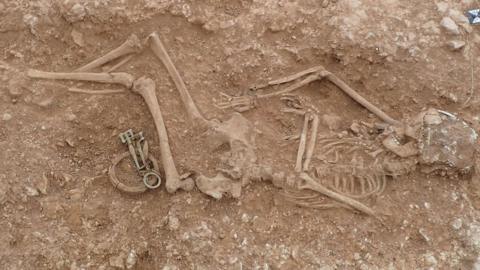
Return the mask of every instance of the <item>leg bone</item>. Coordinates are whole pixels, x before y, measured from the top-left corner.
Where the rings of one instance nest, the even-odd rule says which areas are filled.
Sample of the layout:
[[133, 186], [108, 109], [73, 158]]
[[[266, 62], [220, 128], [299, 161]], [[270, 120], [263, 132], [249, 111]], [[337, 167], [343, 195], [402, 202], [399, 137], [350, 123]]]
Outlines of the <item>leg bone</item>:
[[150, 47], [154, 53], [161, 61], [163, 63], [175, 84], [188, 115], [191, 121], [195, 123], [199, 123], [204, 125], [208, 125], [208, 121], [203, 117], [187, 89], [185, 84], [179, 73], [168, 54], [157, 33], [155, 32], [149, 35]]
[[130, 89], [132, 87], [134, 79], [133, 76], [127, 73], [67, 73], [47, 72], [30, 69], [27, 73], [28, 76], [32, 78], [50, 79], [59, 80], [71, 80], [86, 81], [103, 83], [120, 84], [125, 86]]
[[162, 163], [164, 168], [166, 181], [166, 188], [169, 193], [173, 193], [180, 188], [184, 190], [189, 191], [193, 189], [194, 183], [192, 179], [188, 178], [182, 181], [175, 165], [169, 144], [167, 131], [165, 126], [160, 108], [155, 91], [155, 85], [154, 81], [148, 78], [142, 77], [135, 81], [133, 88], [133, 91], [137, 93], [143, 97], [153, 117], [159, 138]]
[[142, 46], [140, 41], [136, 35], [132, 34], [123, 44], [111, 51], [105, 55], [75, 70], [75, 72], [86, 72], [101, 66], [104, 64], [121, 57], [133, 53], [141, 52]]

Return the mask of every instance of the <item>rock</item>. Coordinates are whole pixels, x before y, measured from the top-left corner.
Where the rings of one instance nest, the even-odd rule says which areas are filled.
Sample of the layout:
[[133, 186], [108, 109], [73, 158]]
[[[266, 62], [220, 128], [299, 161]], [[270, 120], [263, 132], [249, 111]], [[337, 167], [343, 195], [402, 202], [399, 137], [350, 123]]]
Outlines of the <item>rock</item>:
[[110, 266], [119, 269], [124, 269], [125, 267], [123, 257], [124, 257], [123, 254], [119, 254], [121, 255], [111, 257], [109, 258], [109, 262]]
[[472, 270], [480, 270], [480, 257], [477, 257], [476, 261], [475, 262], [472, 267]]
[[8, 113], [4, 113], [2, 116], [2, 120], [4, 121], [8, 121], [12, 119], [12, 115]]
[[441, 13], [446, 13], [448, 9], [449, 6], [447, 2], [440, 2], [436, 4], [437, 8], [437, 10]]
[[83, 6], [83, 1], [75, 0], [65, 0], [62, 7], [62, 12], [66, 20], [71, 23], [82, 21], [86, 15], [86, 10], [84, 4]]
[[425, 256], [424, 254], [424, 259], [427, 266], [433, 266], [437, 265], [437, 261], [435, 257], [431, 254], [426, 254]]
[[459, 50], [465, 46], [467, 44], [463, 41], [457, 40], [452, 40], [448, 42], [448, 46], [449, 46], [451, 50], [455, 51]]
[[27, 197], [28, 196], [34, 197], [39, 195], [39, 193], [37, 189], [32, 187], [26, 186], [28, 187], [25, 187]]
[[179, 219], [175, 216], [171, 214], [169, 214], [167, 223], [168, 227], [169, 230], [172, 231], [178, 230], [179, 226], [180, 226]]
[[85, 46], [85, 43], [83, 38], [83, 34], [80, 32], [74, 29], [73, 29], [71, 33], [72, 38], [75, 44], [76, 44], [81, 47]]
[[462, 227], [463, 222], [462, 219], [458, 218], [456, 219], [451, 223], [453, 224], [451, 224], [453, 229], [458, 230]]
[[165, 265], [162, 269], [163, 270], [178, 270], [179, 268], [177, 266], [168, 264], [169, 265]]
[[128, 254], [126, 260], [126, 267], [127, 269], [131, 269], [136, 265], [138, 257], [135, 251], [135, 250], [132, 249]]
[[458, 35], [460, 34], [460, 30], [458, 26], [455, 22], [454, 20], [449, 17], [444, 17], [440, 23], [443, 28], [448, 32], [451, 34]]
[[242, 215], [241, 219], [243, 223], [248, 223], [250, 220], [250, 218], [248, 214], [246, 213], [242, 214]]
[[421, 228], [418, 231], [419, 233], [426, 242], [429, 243], [431, 240], [429, 236], [427, 234], [425, 229]]
[[37, 180], [35, 184], [37, 190], [40, 191], [41, 194], [46, 195], [48, 190], [49, 179], [48, 178], [45, 173], [44, 173], [41, 178], [42, 179]]
[[23, 21], [28, 27], [32, 35], [37, 35], [36, 27], [38, 23], [38, 17], [35, 16], [31, 14], [27, 14], [23, 16]]
[[2, 205], [7, 199], [7, 195], [10, 188], [7, 182], [7, 181], [4, 180], [0, 178], [0, 205]]
[[472, 32], [473, 29], [464, 13], [458, 10], [454, 9], [450, 9], [448, 12], [448, 16], [464, 29], [465, 31], [469, 33]]

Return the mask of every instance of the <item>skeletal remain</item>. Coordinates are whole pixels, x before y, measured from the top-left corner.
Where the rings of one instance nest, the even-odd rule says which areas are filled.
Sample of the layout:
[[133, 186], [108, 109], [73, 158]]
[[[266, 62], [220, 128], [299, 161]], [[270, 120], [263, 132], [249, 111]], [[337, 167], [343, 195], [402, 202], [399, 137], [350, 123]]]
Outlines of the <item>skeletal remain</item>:
[[139, 52], [143, 49], [140, 41], [136, 35], [132, 34], [125, 42], [105, 55], [101, 57], [96, 59], [89, 63], [75, 70], [75, 72], [84, 72], [92, 70], [114, 60], [126, 55]]
[[142, 96], [147, 104], [155, 123], [159, 139], [161, 157], [166, 179], [166, 188], [169, 193], [173, 193], [180, 188], [186, 191], [192, 190], [194, 186], [193, 180], [189, 178], [182, 180], [175, 166], [168, 139], [168, 135], [155, 91], [155, 84], [153, 80], [145, 77], [141, 77], [134, 82], [133, 91]]
[[304, 122], [300, 138], [299, 146], [297, 154], [295, 169], [296, 172], [301, 172], [303, 169], [302, 165], [303, 163], [303, 159], [305, 152], [306, 148], [306, 144], [308, 129], [308, 125], [310, 120], [310, 116], [309, 114], [305, 114], [304, 118]]
[[187, 114], [192, 122], [202, 124], [208, 126], [208, 121], [203, 117], [187, 89], [185, 84], [183, 80], [175, 66], [169, 56], [166, 50], [157, 33], [154, 32], [148, 36], [150, 43], [150, 47], [154, 54], [159, 58], [166, 68], [171, 77], [174, 82], [179, 93], [182, 101], [187, 111]]
[[132, 54], [125, 57], [116, 64], [106, 70], [107, 73], [109, 73], [113, 72], [125, 64], [132, 59], [134, 55]]
[[202, 175], [196, 178], [195, 182], [199, 190], [208, 195], [216, 199], [221, 199], [223, 196], [223, 194], [228, 194], [234, 198], [239, 198], [241, 194], [242, 183], [238, 181], [235, 181], [230, 178], [225, 177], [223, 174], [217, 174], [215, 177], [211, 178], [206, 177]]
[[28, 76], [32, 78], [50, 79], [61, 80], [71, 80], [86, 81], [102, 83], [120, 84], [123, 85], [129, 89], [132, 87], [134, 80], [133, 76], [127, 73], [65, 73], [49, 72], [41, 71], [30, 69], [27, 73]]
[[306, 152], [305, 159], [303, 166], [304, 171], [309, 171], [310, 167], [310, 163], [315, 149], [315, 145], [316, 143], [318, 130], [319, 122], [319, 118], [317, 114], [312, 114], [312, 124], [310, 136], [310, 139], [308, 143]]
[[297, 187], [302, 190], [305, 189], [316, 191], [341, 203], [345, 204], [359, 211], [372, 216], [376, 216], [376, 213], [372, 209], [365, 205], [353, 199], [330, 190], [319, 183], [314, 179], [305, 173], [301, 173], [300, 178], [305, 181]]
[[[263, 88], [267, 86], [277, 85], [287, 83], [298, 79], [306, 75], [306, 78], [293, 84], [286, 88], [272, 93], [255, 95], [254, 99], [263, 99], [282, 95], [296, 90], [314, 81], [321, 80], [325, 78], [341, 89], [342, 91], [364, 107], [387, 123], [394, 125], [399, 125], [400, 122], [387, 115], [387, 114], [364, 98], [349, 86], [342, 80], [327, 70], [322, 66], [317, 66], [286, 77], [271, 81], [266, 86], [262, 86], [259, 88]], [[245, 101], [247, 97], [243, 96], [244, 97], [235, 97], [226, 102], [218, 104], [220, 108], [234, 108], [232, 109], [240, 108], [244, 111], [252, 102]], [[249, 108], [254, 108], [250, 106]]]
[[[234, 114], [229, 120], [222, 122], [215, 120], [208, 120], [204, 118], [187, 89], [185, 83], [179, 73], [169, 56], [157, 33], [153, 33], [149, 35], [150, 47], [154, 53], [164, 65], [176, 86], [186, 110], [189, 118], [193, 124], [207, 129], [206, 135], [207, 141], [212, 147], [216, 147], [226, 143], [230, 146], [230, 152], [224, 156], [224, 165], [229, 168], [221, 170], [222, 174], [211, 178], [201, 175], [196, 179], [197, 186], [202, 186], [200, 190], [208, 195], [218, 198], [220, 190], [227, 193], [231, 193], [232, 196], [236, 196], [237, 188], [236, 183], [225, 180], [225, 176], [242, 181], [242, 186], [248, 182], [245, 173], [256, 161], [256, 155], [254, 151], [254, 131], [253, 126], [248, 120], [238, 113]], [[207, 190], [208, 186], [212, 190]], [[213, 184], [218, 181], [218, 184]], [[227, 186], [230, 182], [230, 187]], [[230, 191], [235, 190], [235, 192]]]
[[191, 190], [194, 186], [193, 180], [189, 179], [181, 180], [179, 174], [176, 169], [170, 149], [167, 132], [165, 126], [158, 102], [155, 91], [155, 83], [151, 79], [143, 77], [135, 81], [133, 80], [133, 76], [127, 73], [59, 73], [30, 70], [27, 74], [33, 78], [55, 79], [68, 80], [76, 80], [96, 82], [107, 83], [114, 83], [121, 84], [130, 89], [133, 86], [132, 90], [142, 96], [147, 104], [154, 120], [159, 138], [162, 160], [162, 164], [164, 168], [166, 181], [166, 188], [168, 192], [173, 193], [179, 188], [186, 190]]
[[121, 89], [112, 89], [94, 90], [89, 90], [72, 87], [71, 87], [67, 89], [69, 90], [67, 91], [76, 93], [93, 94], [113, 94], [120, 93], [124, 93], [127, 92]]

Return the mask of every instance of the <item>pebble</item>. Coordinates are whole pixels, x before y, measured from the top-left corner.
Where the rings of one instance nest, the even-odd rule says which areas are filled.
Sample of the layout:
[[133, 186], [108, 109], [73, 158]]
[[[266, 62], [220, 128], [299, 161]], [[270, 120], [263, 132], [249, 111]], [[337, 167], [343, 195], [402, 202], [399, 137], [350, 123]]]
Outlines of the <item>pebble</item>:
[[84, 47], [85, 45], [84, 39], [83, 38], [83, 34], [80, 32], [74, 29], [73, 31], [72, 29], [71, 35], [74, 42], [76, 44], [81, 47]]
[[37, 196], [39, 195], [39, 191], [35, 188], [27, 186], [26, 188], [25, 186], [27, 196], [31, 196], [32, 197]]
[[75, 3], [77, 4], [73, 5], [70, 11], [71, 15], [71, 20], [73, 20], [72, 22], [80, 21], [83, 20], [86, 14], [85, 7], [79, 3]]
[[448, 42], [448, 45], [452, 51], [456, 51], [461, 49], [467, 44], [463, 41], [459, 40], [452, 40]]
[[424, 258], [425, 262], [428, 266], [433, 266], [437, 265], [437, 261], [435, 257], [431, 254], [426, 254]]
[[12, 115], [8, 113], [4, 113], [2, 116], [2, 120], [7, 121], [11, 120], [12, 119]]
[[178, 270], [179, 268], [177, 266], [173, 265], [166, 265], [161, 269], [164, 270]]
[[248, 214], [247, 213], [243, 213], [241, 219], [243, 223], [248, 223], [250, 220], [250, 218]]
[[136, 250], [130, 250], [130, 251], [127, 256], [126, 261], [126, 267], [127, 269], [131, 269], [136, 265], [138, 257], [135, 251]]
[[437, 10], [441, 13], [445, 13], [448, 9], [448, 3], [444, 2], [440, 2], [436, 4], [437, 6]]
[[458, 218], [456, 219], [451, 223], [453, 224], [451, 224], [453, 229], [458, 230], [462, 227], [463, 223], [462, 219]]
[[120, 255], [111, 257], [109, 258], [109, 262], [110, 266], [115, 268], [124, 269], [125, 267], [123, 259], [123, 255], [121, 253]]
[[449, 17], [444, 17], [440, 23], [443, 28], [448, 32], [451, 34], [458, 35], [460, 34], [460, 30], [458, 26], [455, 22], [454, 20]]
[[170, 214], [169, 216], [168, 214], [168, 228], [171, 232], [172, 231], [178, 230], [178, 229], [180, 226], [179, 219], [175, 216]]
[[48, 178], [45, 173], [44, 173], [41, 178], [37, 181], [36, 186], [37, 190], [40, 191], [41, 194], [46, 195], [48, 190], [49, 179]]
[[472, 270], [480, 270], [480, 257], [477, 257], [477, 258], [474, 264], [473, 265]]

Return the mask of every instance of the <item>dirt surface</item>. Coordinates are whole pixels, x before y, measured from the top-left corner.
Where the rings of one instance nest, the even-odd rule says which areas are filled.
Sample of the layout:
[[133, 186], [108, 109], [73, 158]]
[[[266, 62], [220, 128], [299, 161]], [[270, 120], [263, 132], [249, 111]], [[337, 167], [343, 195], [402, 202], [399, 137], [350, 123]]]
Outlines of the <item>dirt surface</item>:
[[[380, 196], [362, 201], [384, 215], [384, 225], [374, 218], [342, 209], [318, 210], [298, 207], [286, 201], [271, 183], [255, 182], [247, 186], [239, 199], [223, 198], [217, 202], [196, 190], [169, 194], [162, 188], [134, 196], [121, 193], [110, 184], [106, 173], [113, 157], [125, 151], [117, 135], [130, 128], [144, 132], [154, 156], [160, 157], [158, 139], [151, 115], [141, 97], [131, 92], [108, 95], [89, 95], [67, 92], [69, 86], [91, 89], [114, 89], [120, 86], [61, 81], [31, 80], [24, 74], [28, 68], [50, 71], [71, 71], [121, 44], [134, 32], [141, 40], [154, 31], [158, 32], [199, 107], [208, 118], [227, 119], [233, 111], [217, 109], [214, 104], [222, 99], [221, 92], [237, 96], [247, 93], [250, 87], [321, 64], [396, 119], [405, 119], [430, 106], [457, 114], [478, 130], [480, 95], [476, 79], [480, 53], [480, 26], [469, 26], [461, 15], [466, 9], [480, 7], [480, 1], [377, 1], [367, 0], [215, 1], [155, 0], [89, 1], [30, 1], [0, 1], [0, 192], [0, 269], [370, 269], [480, 269], [479, 179], [474, 175], [454, 179], [424, 174], [419, 170], [389, 180], [386, 189]], [[175, 87], [164, 67], [148, 49], [120, 69], [137, 77], [145, 75], [154, 79], [177, 167], [181, 173], [198, 170], [213, 177], [218, 161], [214, 152], [206, 150], [188, 120]], [[293, 172], [298, 142], [285, 143], [282, 137], [300, 132], [303, 122], [301, 117], [279, 112], [285, 106], [277, 97], [259, 102], [258, 107], [242, 114], [255, 125], [258, 162], [272, 166], [276, 171]], [[296, 92], [308, 104], [317, 108], [320, 118], [319, 136], [350, 133], [353, 121], [380, 122], [331, 83], [314, 82]], [[124, 161], [122, 177], [138, 182], [130, 164]], [[451, 18], [455, 25], [442, 26], [445, 17]], [[320, 162], [314, 153], [313, 166]]]

